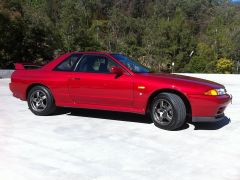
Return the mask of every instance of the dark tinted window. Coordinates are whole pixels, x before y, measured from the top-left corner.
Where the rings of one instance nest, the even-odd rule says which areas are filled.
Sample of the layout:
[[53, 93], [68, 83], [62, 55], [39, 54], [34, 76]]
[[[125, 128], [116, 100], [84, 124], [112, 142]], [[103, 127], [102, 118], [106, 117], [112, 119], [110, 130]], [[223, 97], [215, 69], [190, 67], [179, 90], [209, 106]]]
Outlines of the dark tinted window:
[[81, 60], [77, 67], [76, 71], [81, 72], [85, 72], [102, 73], [110, 73], [113, 66], [120, 66], [112, 60], [105, 56], [97, 55], [85, 55]]
[[73, 71], [78, 61], [82, 55], [80, 54], [74, 54], [72, 55], [59, 64], [55, 69], [57, 71]]

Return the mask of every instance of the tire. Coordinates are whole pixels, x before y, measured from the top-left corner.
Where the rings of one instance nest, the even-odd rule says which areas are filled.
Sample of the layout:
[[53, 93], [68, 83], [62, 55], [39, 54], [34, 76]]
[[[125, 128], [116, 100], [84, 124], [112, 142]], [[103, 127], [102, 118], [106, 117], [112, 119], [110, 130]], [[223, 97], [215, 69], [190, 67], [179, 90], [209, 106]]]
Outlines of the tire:
[[178, 129], [183, 126], [183, 125], [186, 121], [186, 107], [183, 101], [178, 95], [170, 93], [159, 93], [153, 100], [150, 106], [150, 114], [151, 118], [156, 126], [162, 129], [169, 130], [174, 130]]
[[48, 88], [43, 86], [33, 86], [35, 87], [31, 88], [29, 92], [27, 97], [28, 105], [29, 109], [36, 115], [41, 116], [45, 116], [50, 115], [55, 112], [56, 107], [54, 99], [52, 94]]

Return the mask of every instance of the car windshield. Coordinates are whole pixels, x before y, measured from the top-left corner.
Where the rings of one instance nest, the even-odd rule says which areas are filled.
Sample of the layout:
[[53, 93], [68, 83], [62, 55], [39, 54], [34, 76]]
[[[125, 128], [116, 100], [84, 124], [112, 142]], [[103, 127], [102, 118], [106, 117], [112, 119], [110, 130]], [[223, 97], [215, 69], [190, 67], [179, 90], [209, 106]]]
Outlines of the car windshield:
[[121, 54], [112, 54], [113, 57], [118, 60], [122, 63], [128, 68], [132, 71], [136, 73], [147, 73], [152, 72], [146, 67], [145, 67], [137, 62], [137, 61], [131, 59]]

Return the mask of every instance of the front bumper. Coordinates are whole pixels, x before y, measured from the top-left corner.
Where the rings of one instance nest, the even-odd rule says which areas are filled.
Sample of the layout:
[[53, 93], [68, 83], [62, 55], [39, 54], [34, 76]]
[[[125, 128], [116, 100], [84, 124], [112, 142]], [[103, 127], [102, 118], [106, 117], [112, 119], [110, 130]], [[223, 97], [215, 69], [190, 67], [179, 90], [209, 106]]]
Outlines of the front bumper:
[[218, 96], [213, 96], [195, 95], [189, 96], [190, 104], [191, 102], [192, 112], [192, 122], [215, 122], [224, 119], [224, 112], [229, 103], [232, 101], [232, 96], [228, 94], [224, 95]]

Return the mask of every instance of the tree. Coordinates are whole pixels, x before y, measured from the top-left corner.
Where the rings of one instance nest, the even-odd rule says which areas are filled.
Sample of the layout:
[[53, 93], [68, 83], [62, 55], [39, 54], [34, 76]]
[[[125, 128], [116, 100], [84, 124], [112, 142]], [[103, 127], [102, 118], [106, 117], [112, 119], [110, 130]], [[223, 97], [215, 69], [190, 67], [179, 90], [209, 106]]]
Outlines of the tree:
[[223, 57], [230, 59], [235, 63], [240, 58], [240, 5], [231, 3], [227, 0], [126, 0], [40, 0], [0, 0], [0, 66], [5, 67], [10, 63], [18, 61], [33, 62], [39, 61], [43, 63], [52, 59], [55, 52], [80, 51], [96, 50], [107, 51], [122, 52], [138, 60], [145, 65], [156, 71], [169, 71], [168, 65], [175, 61], [175, 72], [217, 72], [217, 60]]
[[99, 45], [94, 37], [94, 33], [93, 29], [91, 29], [92, 24], [92, 20], [91, 13], [87, 11], [86, 7], [85, 6], [82, 1], [67, 1], [67, 0], [63, 2], [63, 3], [60, 15], [60, 19], [57, 26], [58, 26], [60, 36], [63, 43], [63, 47], [67, 50], [70, 51], [78, 51], [93, 50], [97, 50], [99, 46]]
[[19, 10], [21, 10], [21, 5], [16, 2], [18, 1], [3, 1], [0, 5], [0, 67], [5, 67], [12, 63], [13, 59], [17, 59], [20, 57], [21, 51], [18, 50], [21, 49], [21, 42], [23, 38], [23, 26], [21, 18], [21, 14]]
[[184, 71], [195, 73], [206, 72], [204, 73], [214, 72], [216, 59], [216, 54], [215, 54], [213, 49], [208, 45], [204, 43], [198, 43], [198, 44], [195, 51], [196, 51], [191, 59], [184, 69]]

